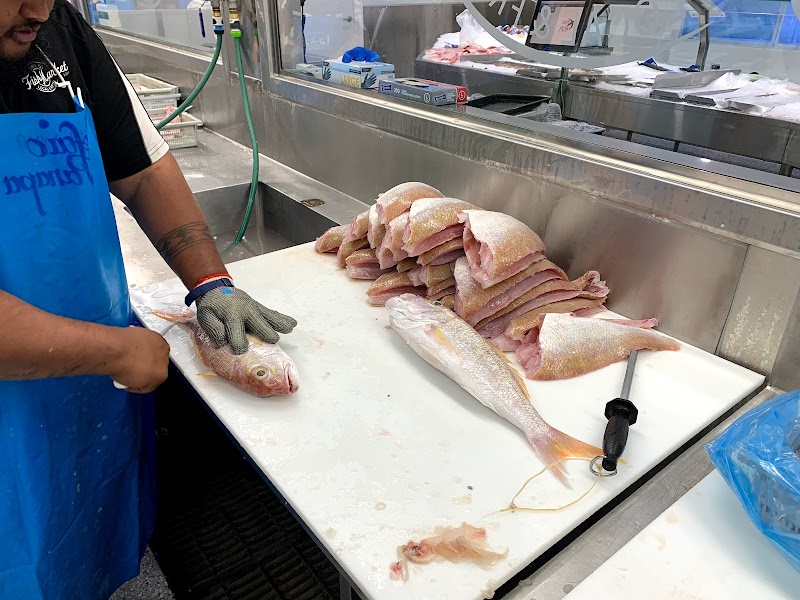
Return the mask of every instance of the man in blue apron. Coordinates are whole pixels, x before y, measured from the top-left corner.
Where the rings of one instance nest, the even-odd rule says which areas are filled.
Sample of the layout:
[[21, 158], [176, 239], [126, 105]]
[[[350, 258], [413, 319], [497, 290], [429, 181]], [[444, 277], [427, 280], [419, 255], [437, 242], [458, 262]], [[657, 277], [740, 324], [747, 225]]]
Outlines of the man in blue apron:
[[[228, 342], [237, 354], [247, 350], [246, 330], [272, 343], [295, 326], [294, 319], [265, 308], [232, 285], [205, 220], [166, 144], [155, 130], [134, 91], [90, 27], [65, 0], [0, 0], [0, 329], [0, 599], [106, 599], [122, 583], [135, 576], [152, 527], [152, 477], [144, 452], [152, 442], [152, 419], [148, 419], [145, 396], [166, 379], [169, 347], [160, 335], [134, 326], [109, 191], [124, 201], [154, 244], [190, 291], [186, 303], [195, 303], [201, 324], [220, 346]], [[115, 389], [114, 380], [128, 390]]]

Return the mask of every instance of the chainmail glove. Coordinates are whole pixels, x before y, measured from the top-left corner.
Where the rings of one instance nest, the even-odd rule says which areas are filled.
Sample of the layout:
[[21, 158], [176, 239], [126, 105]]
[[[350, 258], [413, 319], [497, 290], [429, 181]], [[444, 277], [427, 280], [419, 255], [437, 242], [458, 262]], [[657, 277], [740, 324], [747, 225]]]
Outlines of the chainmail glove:
[[236, 355], [246, 352], [248, 345], [246, 332], [250, 332], [268, 343], [277, 343], [279, 338], [278, 333], [289, 334], [298, 323], [291, 317], [265, 307], [243, 291], [232, 287], [220, 287], [211, 290], [196, 300], [198, 322], [219, 348], [228, 342]]

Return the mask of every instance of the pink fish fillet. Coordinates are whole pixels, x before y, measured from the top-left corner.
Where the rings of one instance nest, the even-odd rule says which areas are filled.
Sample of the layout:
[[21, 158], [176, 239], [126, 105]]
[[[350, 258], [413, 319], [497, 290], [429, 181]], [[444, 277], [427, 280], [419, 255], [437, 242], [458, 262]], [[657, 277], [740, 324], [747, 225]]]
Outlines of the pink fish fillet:
[[417, 267], [416, 257], [411, 257], [403, 260], [396, 264], [396, 270], [401, 273], [410, 271]]
[[380, 247], [377, 252], [379, 263], [382, 268], [389, 268], [394, 266], [409, 255], [402, 250], [402, 237], [404, 228], [408, 221], [408, 213], [403, 213], [387, 225], [386, 234]]
[[422, 267], [417, 266], [407, 272], [408, 277], [415, 286], [420, 286], [425, 285], [422, 280], [421, 275]]
[[379, 265], [375, 254], [375, 250], [370, 248], [366, 248], [357, 251], [350, 255], [346, 260], [346, 268], [348, 277], [356, 279], [374, 280], [392, 270], [382, 270]]
[[449, 279], [427, 286], [427, 297], [437, 299], [444, 296], [453, 294], [455, 291], [455, 279], [452, 277]]
[[343, 241], [351, 241], [367, 237], [369, 221], [369, 210], [368, 210], [361, 213], [355, 217], [348, 228]]
[[456, 261], [454, 271], [457, 289], [455, 304], [455, 312], [473, 326], [501, 310], [523, 295], [545, 282], [555, 280], [568, 281], [568, 276], [558, 266], [546, 259], [540, 260], [513, 276], [489, 288], [484, 288], [472, 277], [468, 259], [463, 257]]
[[498, 348], [505, 352], [516, 350], [521, 344], [524, 337], [532, 328], [538, 325], [538, 317], [543, 314], [550, 313], [566, 313], [575, 316], [583, 316], [597, 310], [607, 298], [575, 298], [554, 302], [541, 306], [511, 320], [502, 334], [491, 338], [491, 342]]
[[405, 294], [413, 294], [424, 297], [428, 289], [424, 286], [415, 286], [408, 272], [404, 273], [398, 273], [390, 272], [390, 273], [380, 276], [367, 291], [368, 301], [371, 306], [383, 306], [388, 299]]
[[456, 238], [440, 245], [420, 255], [417, 259], [418, 264], [425, 266], [429, 264], [434, 265], [440, 265], [455, 261], [460, 257], [464, 255], [463, 244], [463, 238]]
[[380, 195], [376, 203], [380, 223], [386, 225], [405, 212], [409, 210], [411, 205], [416, 201], [423, 198], [440, 198], [445, 196], [440, 191], [426, 184], [418, 182], [408, 182], [397, 186]]
[[419, 200], [412, 204], [409, 213], [409, 219], [403, 234], [403, 249], [410, 256], [418, 256], [448, 241], [462, 237], [464, 226], [459, 220], [458, 211], [472, 209], [479, 210], [474, 205], [454, 198], [428, 198]]
[[346, 259], [355, 252], [362, 249], [368, 248], [369, 245], [366, 237], [354, 240], [344, 240], [339, 248], [337, 252], [337, 259], [339, 267], [346, 268]]
[[450, 263], [436, 266], [432, 265], [427, 265], [420, 268], [420, 279], [422, 284], [430, 287], [449, 279], [453, 278], [453, 274], [455, 263]]
[[339, 225], [330, 228], [317, 239], [315, 245], [315, 250], [320, 253], [337, 252], [350, 225]]
[[451, 285], [445, 288], [440, 285], [432, 288], [427, 288], [426, 298], [433, 301], [439, 300], [445, 297], [453, 296], [455, 292], [455, 286]]
[[634, 322], [632, 326], [622, 322], [595, 318], [574, 317], [566, 314], [546, 314], [540, 316], [540, 324], [526, 335], [524, 342], [515, 352], [529, 379], [540, 380], [559, 380], [574, 377], [594, 371], [624, 359], [634, 350], [679, 351], [680, 344], [664, 335], [645, 328], [653, 322], [649, 320]]
[[488, 288], [522, 271], [535, 262], [544, 258], [545, 247], [539, 236], [523, 223], [508, 215], [496, 212], [476, 210], [468, 210], [459, 212], [459, 220], [465, 224], [463, 237], [466, 254], [470, 265], [473, 278], [484, 288]]
[[493, 338], [502, 334], [513, 319], [540, 307], [557, 302], [576, 298], [603, 299], [607, 297], [609, 290], [596, 271], [590, 271], [574, 281], [551, 280], [537, 286], [513, 301], [507, 306], [493, 315], [478, 323], [476, 327], [481, 334], [488, 338]]
[[386, 234], [386, 227], [379, 220], [377, 208], [377, 204], [373, 204], [369, 210], [367, 237], [370, 247], [377, 250], [380, 246]]

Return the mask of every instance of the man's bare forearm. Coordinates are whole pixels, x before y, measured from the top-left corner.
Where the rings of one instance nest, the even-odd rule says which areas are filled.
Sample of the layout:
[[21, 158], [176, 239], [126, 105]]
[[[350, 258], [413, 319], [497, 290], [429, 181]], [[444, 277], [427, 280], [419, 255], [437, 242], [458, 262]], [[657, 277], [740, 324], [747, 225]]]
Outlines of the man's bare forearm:
[[42, 311], [5, 292], [0, 291], [0, 380], [26, 380], [84, 375], [106, 375], [112, 373], [119, 358], [123, 352], [122, 336], [118, 335], [119, 329], [68, 319]]
[[137, 175], [111, 184], [111, 191], [127, 204], [137, 221], [161, 255], [189, 289], [204, 276], [225, 271], [225, 267], [209, 229], [205, 218], [172, 155], [168, 153], [160, 160]]

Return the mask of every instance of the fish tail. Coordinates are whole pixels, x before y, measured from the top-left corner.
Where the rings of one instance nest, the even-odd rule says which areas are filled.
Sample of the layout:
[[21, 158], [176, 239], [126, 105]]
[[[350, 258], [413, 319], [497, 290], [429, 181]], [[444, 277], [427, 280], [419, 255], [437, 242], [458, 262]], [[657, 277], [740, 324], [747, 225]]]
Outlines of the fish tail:
[[183, 309], [182, 311], [176, 312], [171, 312], [156, 310], [151, 310], [150, 314], [154, 315], [162, 319], [172, 322], [182, 324], [188, 323], [193, 316], [193, 312], [189, 309]]
[[590, 460], [602, 454], [602, 450], [572, 437], [550, 426], [544, 434], [529, 434], [528, 438], [545, 466], [550, 469], [552, 473], [562, 484], [571, 489], [567, 476], [565, 462], [570, 459], [583, 459]]

